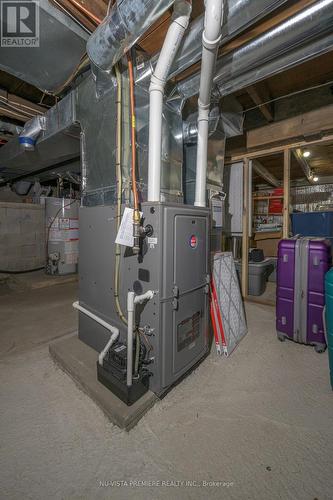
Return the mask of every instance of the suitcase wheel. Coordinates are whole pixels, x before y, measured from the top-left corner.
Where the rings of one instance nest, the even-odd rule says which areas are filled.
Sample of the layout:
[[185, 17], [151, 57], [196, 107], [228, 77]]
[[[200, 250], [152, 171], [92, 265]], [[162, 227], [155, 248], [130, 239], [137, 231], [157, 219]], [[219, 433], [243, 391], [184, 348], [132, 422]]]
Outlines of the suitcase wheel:
[[314, 346], [315, 352], [317, 353], [321, 353], [325, 352], [326, 348], [327, 347], [323, 344], [318, 344]]
[[279, 333], [278, 332], [277, 337], [280, 342], [284, 342], [286, 339], [287, 338], [283, 335]]

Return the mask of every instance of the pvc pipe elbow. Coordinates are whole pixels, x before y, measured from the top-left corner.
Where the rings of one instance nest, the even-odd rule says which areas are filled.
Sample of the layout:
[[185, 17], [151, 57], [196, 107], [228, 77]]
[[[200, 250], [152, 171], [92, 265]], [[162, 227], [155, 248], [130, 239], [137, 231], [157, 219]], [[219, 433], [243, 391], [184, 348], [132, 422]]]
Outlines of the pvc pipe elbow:
[[223, 0], [206, 0], [205, 19], [204, 26], [204, 30], [203, 41], [205, 40], [207, 44], [214, 44], [221, 39], [221, 32], [223, 16]]
[[136, 303], [141, 304], [146, 301], [151, 300], [154, 296], [154, 291], [150, 290], [148, 290], [148, 291], [141, 295], [136, 296], [133, 303], [138, 304]]
[[174, 4], [173, 11], [171, 19], [182, 27], [182, 28], [187, 29], [192, 10], [192, 1], [184, 0], [176, 0]]

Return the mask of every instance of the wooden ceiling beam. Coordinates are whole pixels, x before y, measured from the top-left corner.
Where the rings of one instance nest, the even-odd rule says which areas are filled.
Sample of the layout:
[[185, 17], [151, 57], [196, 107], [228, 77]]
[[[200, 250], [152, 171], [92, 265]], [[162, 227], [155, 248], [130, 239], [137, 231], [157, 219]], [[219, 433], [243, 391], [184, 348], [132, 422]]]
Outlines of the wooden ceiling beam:
[[49, 109], [31, 102], [30, 101], [9, 93], [1, 88], [0, 90], [0, 115], [9, 118], [18, 120], [24, 123], [29, 120], [33, 117], [38, 114], [43, 114]]
[[274, 113], [272, 103], [268, 102], [271, 98], [268, 87], [265, 82], [261, 82], [254, 85], [252, 85], [246, 89], [247, 92], [251, 98], [255, 105], [257, 105], [259, 110], [268, 122], [274, 122]]
[[33, 115], [40, 114], [44, 114], [48, 108], [37, 104], [32, 102], [28, 100], [7, 92], [6, 90], [0, 89], [0, 100], [5, 104], [16, 106], [23, 109], [21, 110]]
[[252, 162], [252, 166], [257, 175], [261, 177], [263, 179], [269, 184], [274, 185], [272, 186], [277, 187], [281, 186], [281, 182], [258, 160], [255, 158]]
[[319, 138], [333, 130], [333, 104], [328, 106], [319, 108], [313, 111], [301, 114], [294, 117], [251, 130], [247, 132], [247, 149], [258, 149], [280, 144], [281, 145], [292, 142], [299, 138], [311, 140], [316, 137]]

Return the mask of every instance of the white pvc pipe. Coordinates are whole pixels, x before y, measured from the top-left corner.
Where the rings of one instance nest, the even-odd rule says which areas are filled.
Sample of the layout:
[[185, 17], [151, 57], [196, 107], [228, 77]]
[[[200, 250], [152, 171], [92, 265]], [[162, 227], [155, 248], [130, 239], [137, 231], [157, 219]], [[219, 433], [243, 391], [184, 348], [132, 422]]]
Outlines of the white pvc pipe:
[[135, 307], [134, 303], [135, 293], [130, 291], [128, 292], [127, 301], [128, 321], [127, 330], [127, 385], [129, 388], [132, 384], [133, 370], [133, 341], [134, 319], [134, 313]]
[[196, 181], [195, 206], [206, 207], [206, 183], [207, 163], [208, 141], [208, 124], [210, 104], [210, 99], [213, 76], [219, 44], [221, 39], [221, 31], [223, 15], [223, 0], [206, 0], [205, 21], [202, 39], [203, 43], [200, 84], [200, 89], [198, 103], [199, 112], [198, 113], [198, 136], [197, 151], [196, 174]]
[[188, 26], [192, 8], [191, 1], [187, 0], [176, 0], [172, 17], [172, 21], [170, 25], [154, 72], [152, 76], [149, 91], [150, 96], [149, 109], [149, 150], [148, 173], [148, 201], [160, 201], [161, 169], [162, 137], [162, 120], [164, 91], [167, 77], [180, 45], [185, 31]]
[[119, 329], [113, 326], [91, 312], [82, 306], [77, 301], [73, 303], [73, 308], [81, 312], [92, 319], [105, 328], [111, 332], [111, 336], [109, 340], [104, 348], [99, 355], [98, 361], [100, 365], [103, 365], [103, 361], [106, 354], [108, 350], [112, 345], [119, 337]]
[[154, 296], [154, 292], [150, 290], [145, 293], [141, 295], [136, 296], [133, 291], [128, 291], [127, 302], [128, 319], [127, 336], [127, 385], [129, 388], [132, 384], [133, 372], [133, 332], [134, 328], [135, 308], [135, 304], [141, 304], [150, 299]]
[[135, 296], [134, 303], [135, 304], [141, 304], [145, 302], [146, 301], [151, 300], [154, 296], [154, 292], [151, 290], [149, 290], [143, 294]]

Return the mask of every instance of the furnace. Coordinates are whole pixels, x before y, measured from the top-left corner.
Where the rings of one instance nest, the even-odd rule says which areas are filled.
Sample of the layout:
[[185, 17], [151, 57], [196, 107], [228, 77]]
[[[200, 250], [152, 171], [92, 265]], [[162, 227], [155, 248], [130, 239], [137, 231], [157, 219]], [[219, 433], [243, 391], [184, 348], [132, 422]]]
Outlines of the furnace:
[[[144, 224], [151, 226], [151, 235], [143, 238], [139, 254], [135, 254], [129, 249], [123, 250], [121, 271], [120, 303], [126, 308], [128, 291], [134, 291], [136, 295], [141, 295], [150, 290], [154, 293], [154, 297], [137, 307], [134, 327], [133, 358], [133, 375], [134, 377], [135, 350], [144, 350], [146, 356], [141, 360], [149, 377], [149, 388], [158, 395], [163, 393], [208, 352], [208, 290], [209, 278], [208, 255], [209, 214], [208, 209], [196, 208], [178, 204], [147, 203], [142, 204]], [[115, 306], [113, 284], [114, 269], [115, 207], [80, 208], [80, 305], [90, 310], [121, 330], [118, 341], [127, 344], [127, 328], [121, 322]], [[102, 351], [109, 339], [109, 331], [81, 311], [79, 325], [79, 338], [97, 351]], [[137, 348], [135, 337], [139, 337]]]

